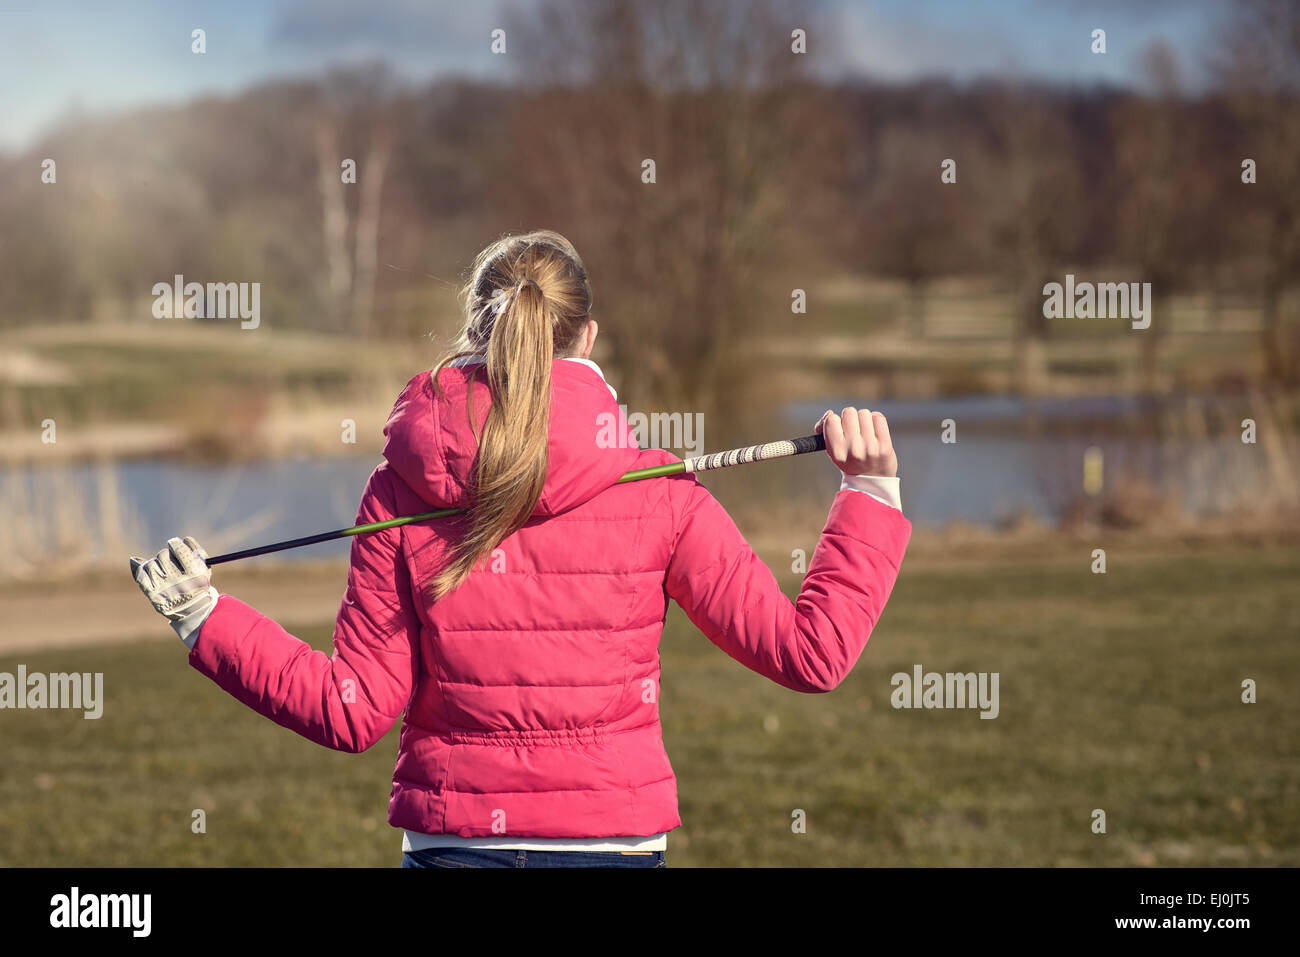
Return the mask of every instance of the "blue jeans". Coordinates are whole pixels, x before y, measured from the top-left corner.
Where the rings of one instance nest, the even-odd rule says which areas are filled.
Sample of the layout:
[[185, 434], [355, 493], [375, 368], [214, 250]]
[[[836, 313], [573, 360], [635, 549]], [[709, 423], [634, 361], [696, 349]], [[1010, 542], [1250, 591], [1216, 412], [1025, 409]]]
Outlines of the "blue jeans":
[[532, 867], [555, 868], [598, 868], [621, 867], [666, 868], [665, 851], [633, 852], [605, 851], [549, 851], [444, 847], [436, 847], [404, 853], [401, 868], [515, 868]]

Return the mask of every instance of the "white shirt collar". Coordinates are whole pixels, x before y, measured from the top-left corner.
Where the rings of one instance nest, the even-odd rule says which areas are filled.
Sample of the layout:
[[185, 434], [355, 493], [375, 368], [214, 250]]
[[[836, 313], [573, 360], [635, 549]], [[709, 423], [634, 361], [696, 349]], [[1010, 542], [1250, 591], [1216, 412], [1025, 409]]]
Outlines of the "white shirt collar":
[[[580, 357], [562, 357], [567, 361], [571, 361], [583, 364], [593, 369], [606, 385], [613, 397], [617, 400], [617, 392], [608, 383], [600, 367], [592, 360]], [[481, 363], [483, 358], [475, 356], [462, 356], [449, 363], [450, 366], [458, 366]]]

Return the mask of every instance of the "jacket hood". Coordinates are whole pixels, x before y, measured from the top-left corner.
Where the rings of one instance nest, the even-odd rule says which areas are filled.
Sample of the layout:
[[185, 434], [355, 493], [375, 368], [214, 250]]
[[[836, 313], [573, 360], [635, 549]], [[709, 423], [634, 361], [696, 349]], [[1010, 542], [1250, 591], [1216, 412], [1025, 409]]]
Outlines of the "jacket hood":
[[[474, 505], [473, 482], [478, 449], [476, 434], [481, 434], [492, 401], [481, 363], [443, 368], [438, 379], [443, 395], [436, 394], [431, 370], [412, 377], [399, 396], [384, 428], [386, 439], [383, 455], [393, 469], [430, 508], [470, 508]], [[633, 432], [604, 379], [593, 365], [556, 358], [552, 365], [552, 389], [548, 443], [548, 473], [534, 516], [557, 515], [582, 504], [617, 482], [634, 464], [639, 454]], [[474, 421], [472, 427], [467, 402], [471, 389]]]

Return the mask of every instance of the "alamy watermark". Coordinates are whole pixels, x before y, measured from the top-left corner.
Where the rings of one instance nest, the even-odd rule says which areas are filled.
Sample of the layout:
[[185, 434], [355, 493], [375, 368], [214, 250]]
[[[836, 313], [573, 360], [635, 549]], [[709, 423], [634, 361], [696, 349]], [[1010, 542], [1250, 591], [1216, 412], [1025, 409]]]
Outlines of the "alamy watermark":
[[241, 319], [240, 329], [256, 329], [260, 324], [260, 282], [241, 282], [213, 283], [185, 282], [182, 274], [176, 274], [173, 283], [160, 282], [153, 285], [151, 292], [155, 298], [151, 312], [155, 318]]
[[68, 894], [56, 894], [51, 899], [50, 927], [62, 929], [91, 928], [129, 928], [135, 938], [148, 937], [151, 932], [151, 894], [145, 893], [102, 894], [82, 893], [79, 887], [73, 886]]
[[1112, 318], [1129, 319], [1133, 329], [1147, 329], [1151, 323], [1151, 282], [1112, 283], [1075, 282], [1074, 274], [1066, 274], [1065, 283], [1048, 282], [1043, 287], [1043, 316], [1048, 319], [1065, 318]]
[[[638, 448], [644, 449], [653, 448], [681, 450], [689, 457], [702, 455], [704, 450], [703, 427], [703, 413], [659, 412], [650, 413], [634, 412], [629, 414], [625, 405], [619, 405], [622, 415], [633, 434]], [[620, 426], [620, 417], [609, 411], [597, 414], [597, 446], [601, 448], [624, 448], [628, 446], [625, 429]]]
[[980, 719], [995, 719], [1000, 712], [999, 695], [999, 673], [950, 673], [924, 672], [921, 664], [916, 664], [912, 673], [898, 672], [891, 677], [892, 692], [891, 703], [895, 709], [980, 709]]
[[0, 709], [79, 709], [84, 711], [83, 719], [99, 719], [103, 714], [103, 673], [28, 673], [26, 665], [19, 665], [16, 673], [0, 672]]

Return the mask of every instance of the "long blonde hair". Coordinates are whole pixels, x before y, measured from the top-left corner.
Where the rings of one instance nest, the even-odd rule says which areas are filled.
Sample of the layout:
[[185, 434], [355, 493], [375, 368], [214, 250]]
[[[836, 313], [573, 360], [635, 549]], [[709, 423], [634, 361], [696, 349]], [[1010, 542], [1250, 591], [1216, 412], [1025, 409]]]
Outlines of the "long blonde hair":
[[504, 237], [487, 247], [476, 258], [470, 279], [462, 291], [467, 320], [454, 350], [437, 363], [432, 372], [436, 390], [438, 373], [457, 358], [472, 357], [483, 360], [492, 402], [479, 442], [473, 504], [468, 532], [453, 547], [450, 560], [432, 582], [432, 596], [438, 600], [460, 584], [480, 560], [529, 519], [540, 498], [547, 473], [552, 358], [569, 354], [582, 335], [591, 310], [591, 292], [585, 268], [573, 244], [556, 232], [542, 230]]

